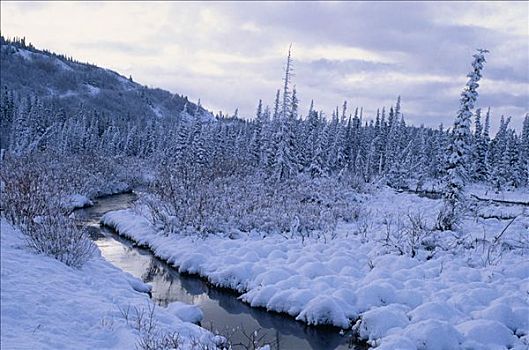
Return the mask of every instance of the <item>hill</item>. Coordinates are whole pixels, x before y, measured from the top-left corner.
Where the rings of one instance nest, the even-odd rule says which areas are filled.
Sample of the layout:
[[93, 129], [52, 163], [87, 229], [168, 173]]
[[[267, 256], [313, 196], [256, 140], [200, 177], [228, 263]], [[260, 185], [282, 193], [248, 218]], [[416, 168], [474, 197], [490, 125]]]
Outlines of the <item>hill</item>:
[[35, 95], [39, 98], [52, 100], [63, 108], [67, 113], [72, 112], [82, 104], [86, 109], [117, 116], [124, 118], [161, 118], [178, 117], [187, 103], [187, 110], [191, 112], [200, 111], [200, 115], [212, 118], [212, 114], [197, 104], [188, 101], [187, 97], [156, 88], [148, 88], [111, 70], [102, 68], [92, 64], [82, 63], [71, 58], [44, 50], [40, 50], [29, 44], [23, 39], [9, 40], [0, 35], [0, 57], [1, 71], [0, 80], [2, 88], [14, 92], [17, 96]]

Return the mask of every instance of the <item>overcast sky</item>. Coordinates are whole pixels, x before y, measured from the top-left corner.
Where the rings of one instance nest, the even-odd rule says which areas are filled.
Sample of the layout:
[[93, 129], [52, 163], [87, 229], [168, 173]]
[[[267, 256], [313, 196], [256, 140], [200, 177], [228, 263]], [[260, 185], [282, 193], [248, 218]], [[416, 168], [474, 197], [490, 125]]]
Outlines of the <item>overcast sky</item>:
[[366, 117], [371, 118], [378, 107], [389, 106], [401, 94], [403, 111], [408, 122], [436, 127], [440, 122], [450, 125], [458, 107], [459, 94], [465, 82], [475, 48], [489, 48], [478, 104], [483, 107], [491, 106], [495, 119], [501, 114], [512, 116], [514, 126], [519, 127], [524, 114], [529, 111], [529, 2], [487, 2], [468, 3], [342, 2], [217, 2], [129, 2], [73, 2], [13, 2], [1, 1], [1, 31], [4, 36], [24, 36], [38, 48], [44, 48], [132, 76], [137, 82], [188, 96], [193, 100], [201, 99], [203, 105], [214, 112], [220, 110], [231, 113], [238, 106], [242, 116], [253, 116], [259, 97], [267, 104], [272, 105], [276, 89], [280, 87], [288, 47], [292, 42], [296, 84], [302, 113], [306, 113], [310, 100], [314, 99], [316, 107], [329, 115], [333, 107], [347, 100], [350, 106], [363, 106]]

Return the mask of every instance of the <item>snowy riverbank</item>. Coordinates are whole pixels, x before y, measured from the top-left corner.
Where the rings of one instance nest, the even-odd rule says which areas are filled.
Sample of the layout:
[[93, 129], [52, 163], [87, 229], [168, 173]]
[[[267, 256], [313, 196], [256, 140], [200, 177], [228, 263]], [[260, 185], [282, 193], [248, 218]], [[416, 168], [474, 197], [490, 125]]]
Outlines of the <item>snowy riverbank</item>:
[[[137, 320], [136, 310], [147, 315], [154, 305], [144, 292], [148, 290], [148, 285], [116, 268], [102, 258], [98, 253], [79, 270], [71, 268], [56, 260], [43, 255], [36, 255], [26, 249], [22, 234], [2, 219], [1, 224], [1, 349], [134, 349], [145, 330], [137, 330], [134, 324]], [[179, 304], [167, 309], [154, 307], [154, 322], [157, 334], [177, 332], [179, 341], [183, 349], [190, 348], [192, 343], [198, 341], [212, 345], [212, 334], [196, 325], [182, 320], [179, 315], [186, 320], [188, 312], [182, 313], [187, 306]], [[122, 311], [129, 309], [127, 322]]]
[[[494, 219], [467, 218], [463, 224], [462, 233], [448, 232], [435, 233], [436, 245], [447, 247], [459, 240], [460, 245], [449, 250], [440, 249], [432, 256], [427, 249], [418, 246], [413, 258], [409, 254], [399, 255], [395, 247], [405, 248], [414, 242], [397, 242], [398, 234], [391, 234], [396, 239], [384, 240], [389, 221], [398, 227], [398, 220], [419, 209], [429, 222], [439, 207], [440, 201], [384, 190], [365, 202], [366, 217], [352, 224], [341, 226], [336, 238], [328, 241], [312, 239], [287, 239], [279, 235], [262, 238], [257, 234], [249, 234], [237, 239], [215, 236], [204, 239], [174, 235], [169, 237], [155, 231], [147, 220], [130, 210], [111, 212], [103, 216], [102, 222], [142, 245], [149, 246], [157, 255], [185, 272], [199, 274], [214, 284], [239, 291], [243, 300], [251, 305], [289, 314], [308, 324], [330, 324], [344, 328], [354, 327], [362, 338], [369, 339], [372, 345], [388, 349], [502, 349], [508, 347], [523, 349], [528, 347], [529, 311], [529, 256], [526, 248], [502, 250], [501, 257], [490, 257], [495, 251], [487, 248], [507, 222]], [[519, 237], [528, 235], [529, 217], [520, 210], [517, 219], [502, 236], [502, 241], [513, 246]], [[483, 246], [478, 246], [478, 238]]]
[[78, 209], [89, 207], [94, 205], [93, 201], [100, 197], [108, 196], [117, 194], [126, 193], [132, 192], [132, 188], [127, 184], [123, 182], [118, 182], [114, 183], [108, 184], [96, 190], [92, 190], [89, 195], [76, 194], [72, 194], [67, 196], [62, 199], [60, 204], [62, 208], [71, 211]]

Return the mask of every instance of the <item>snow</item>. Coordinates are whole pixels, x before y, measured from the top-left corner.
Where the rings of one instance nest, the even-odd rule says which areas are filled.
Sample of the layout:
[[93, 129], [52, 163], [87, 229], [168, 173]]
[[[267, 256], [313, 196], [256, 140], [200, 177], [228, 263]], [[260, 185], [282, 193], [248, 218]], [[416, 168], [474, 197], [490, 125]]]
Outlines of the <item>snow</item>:
[[450, 323], [433, 319], [432, 319], [410, 324], [404, 331], [404, 337], [412, 340], [418, 350], [445, 350], [458, 349], [463, 339], [463, 337]]
[[73, 71], [73, 69], [66, 63], [60, 59], [55, 57], [52, 57], [53, 61], [60, 69], [68, 71]]
[[417, 347], [412, 340], [406, 337], [401, 336], [397, 335], [389, 335], [384, 338], [382, 343], [374, 343], [374, 344], [378, 350], [417, 350]]
[[[94, 96], [100, 93], [101, 89], [97, 87], [87, 83], [86, 83], [82, 85], [84, 87], [84, 91], [89, 94], [89, 95]], [[80, 91], [75, 91], [69, 90], [64, 93], [59, 95], [59, 97], [64, 98], [69, 97], [76, 96], [80, 95]], [[59, 60], [60, 62], [64, 64], [63, 62]]]
[[167, 311], [172, 314], [177, 316], [180, 319], [185, 322], [198, 323], [202, 321], [203, 317], [203, 313], [199, 307], [194, 305], [191, 305], [176, 301], [172, 301], [167, 307]]
[[72, 71], [73, 69], [67, 64], [60, 59], [56, 57], [49, 56], [44, 54], [35, 52], [31, 52], [31, 51], [19, 48], [17, 48], [15, 55], [22, 57], [25, 60], [31, 61], [35, 58], [39, 58], [47, 60], [50, 60], [60, 69], [68, 71]]
[[80, 194], [75, 194], [69, 195], [62, 199], [61, 204], [62, 208], [71, 211], [75, 209], [89, 207], [94, 205], [93, 201], [89, 198], [93, 199], [98, 197], [111, 195], [130, 192], [131, 188], [127, 183], [119, 181], [115, 182], [111, 182], [104, 185], [101, 185], [91, 190], [88, 196]]
[[88, 197], [78, 194], [74, 194], [66, 197], [61, 204], [62, 204], [62, 207], [70, 211], [75, 209], [78, 208], [83, 208], [88, 207], [93, 205], [93, 203]]
[[[328, 324], [343, 328], [348, 328], [350, 324], [347, 311], [347, 304], [340, 301], [340, 299], [332, 296], [319, 295], [306, 303], [296, 319], [311, 325]], [[275, 311], [281, 311], [280, 309]], [[288, 302], [287, 298], [286, 302]]]
[[517, 202], [524, 203], [529, 203], [529, 189], [524, 189], [516, 191], [495, 191], [491, 190], [488, 186], [482, 185], [473, 184], [467, 189], [467, 193], [475, 195], [482, 199], [487, 199], [507, 201]]
[[97, 186], [97, 189], [93, 189], [89, 194], [89, 197], [93, 198], [110, 195], [131, 192], [131, 187], [127, 183], [120, 181], [116, 181], [114, 182], [110, 182], [103, 185]]
[[[361, 337], [382, 348], [423, 349], [456, 349], [477, 344], [480, 332], [489, 331], [500, 338], [492, 345], [522, 347], [527, 345], [529, 299], [529, 263], [527, 247], [503, 251], [498, 259], [490, 260], [491, 252], [479, 245], [472, 247], [478, 239], [492, 240], [505, 227], [506, 221], [494, 219], [468, 218], [461, 224], [464, 235], [446, 231], [437, 238], [441, 247], [449, 247], [458, 239], [466, 239], [467, 248], [439, 250], [432, 256], [427, 249], [419, 249], [414, 259], [409, 255], [399, 255], [386, 241], [385, 221], [401, 219], [419, 207], [431, 225], [442, 202], [404, 193], [383, 190], [372, 196], [365, 204], [371, 219], [368, 232], [361, 230], [360, 223], [341, 224], [336, 239], [324, 241], [316, 238], [288, 239], [280, 235], [262, 236], [256, 233], [241, 233], [234, 239], [220, 235], [211, 235], [205, 238], [182, 234], [167, 235], [157, 231], [143, 216], [132, 210], [123, 210], [106, 213], [100, 221], [114, 228], [119, 233], [151, 249], [157, 256], [178, 268], [180, 272], [198, 274], [216, 285], [238, 291], [242, 300], [250, 305], [288, 314], [305, 323], [319, 325], [328, 324], [343, 328], [354, 328]], [[505, 242], [513, 242], [528, 232], [529, 217], [523, 213], [512, 224], [502, 237]]]
[[439, 320], [451, 322], [464, 318], [464, 314], [454, 307], [454, 306], [443, 301], [438, 301], [434, 302], [427, 302], [419, 306], [412, 311], [408, 314], [414, 322], [426, 320], [432, 318], [432, 317]]
[[[107, 349], [111, 348], [130, 349], [135, 348], [139, 333], [124, 318], [120, 310], [131, 309], [145, 310], [153, 304], [146, 294], [134, 291], [140, 289], [147, 291], [150, 286], [114, 267], [99, 255], [95, 257], [79, 270], [68, 267], [56, 260], [42, 255], [36, 255], [26, 250], [22, 234], [2, 219], [1, 224], [1, 274], [2, 282], [1, 305], [1, 339], [2, 349], [57, 349], [61, 348], [80, 349]], [[185, 343], [184, 349], [191, 348], [190, 341], [194, 338], [210, 344], [214, 339], [211, 333], [191, 323], [198, 321], [200, 312], [195, 307], [178, 304], [167, 309], [155, 308], [155, 322], [162, 330], [178, 332]]]
[[73, 96], [77, 96], [78, 94], [78, 92], [70, 90], [69, 90], [64, 93], [59, 95], [60, 98], [65, 98]]
[[162, 111], [161, 111], [159, 106], [150, 106], [150, 107], [153, 112], [158, 118], [162, 118], [163, 116], [163, 115]]
[[87, 90], [90, 95], [94, 96], [100, 93], [100, 88], [94, 86], [90, 84], [87, 83], [83, 85], [85, 86]]
[[391, 304], [391, 305], [374, 308], [364, 313], [361, 319], [354, 327], [362, 338], [371, 340], [375, 340], [386, 336], [393, 328], [405, 328], [410, 322], [406, 314], [409, 309], [399, 304]]
[[516, 343], [516, 338], [511, 330], [510, 330], [503, 324], [497, 321], [479, 319], [481, 320], [471, 320], [458, 325], [458, 329], [470, 343], [475, 343], [482, 344], [482, 346], [486, 346], [490, 349], [502, 349], [511, 347]]
[[22, 49], [18, 49], [15, 54], [16, 55], [21, 57], [25, 60], [31, 61], [32, 60], [34, 55], [36, 55], [36, 54], [30, 51]]

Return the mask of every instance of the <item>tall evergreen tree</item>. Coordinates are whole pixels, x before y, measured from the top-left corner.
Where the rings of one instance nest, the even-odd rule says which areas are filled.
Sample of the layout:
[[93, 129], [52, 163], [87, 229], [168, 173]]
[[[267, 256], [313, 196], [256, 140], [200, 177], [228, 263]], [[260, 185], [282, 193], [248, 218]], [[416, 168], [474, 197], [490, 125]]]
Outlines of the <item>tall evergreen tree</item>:
[[521, 174], [521, 180], [522, 178], [521, 184], [526, 186], [529, 185], [529, 112], [525, 116], [523, 124], [521, 137], [520, 144], [519, 167]]
[[478, 83], [482, 76], [481, 73], [485, 59], [485, 54], [488, 50], [480, 50], [473, 55], [472, 70], [467, 76], [469, 79], [464, 90], [461, 94], [460, 107], [454, 123], [448, 153], [447, 176], [445, 194], [445, 208], [438, 222], [439, 228], [446, 229], [451, 229], [457, 223], [461, 208], [461, 204], [464, 200], [464, 195], [463, 190], [468, 177], [468, 163], [470, 148], [471, 137], [470, 128], [470, 120], [472, 116], [472, 110], [478, 98]]

